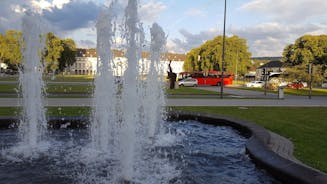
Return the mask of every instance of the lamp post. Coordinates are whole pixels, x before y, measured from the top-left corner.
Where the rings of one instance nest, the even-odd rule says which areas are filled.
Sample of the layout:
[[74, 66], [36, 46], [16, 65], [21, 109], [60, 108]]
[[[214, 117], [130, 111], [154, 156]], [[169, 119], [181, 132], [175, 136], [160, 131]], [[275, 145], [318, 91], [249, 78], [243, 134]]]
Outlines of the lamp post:
[[226, 19], [226, 0], [224, 2], [224, 17], [223, 34], [223, 40], [222, 55], [222, 59], [221, 74], [221, 78], [220, 87], [221, 85], [220, 94], [220, 98], [223, 99], [223, 95], [224, 81], [224, 76], [225, 60], [225, 35]]

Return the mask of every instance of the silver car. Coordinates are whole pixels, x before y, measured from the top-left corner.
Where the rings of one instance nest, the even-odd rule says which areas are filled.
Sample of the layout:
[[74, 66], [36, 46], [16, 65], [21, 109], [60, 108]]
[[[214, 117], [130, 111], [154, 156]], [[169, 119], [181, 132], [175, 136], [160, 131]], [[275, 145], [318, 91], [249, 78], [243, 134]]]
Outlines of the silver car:
[[186, 78], [188, 79], [184, 79], [178, 82], [178, 85], [181, 86], [189, 86], [194, 87], [198, 86], [198, 81], [196, 79], [190, 78]]
[[246, 83], [246, 87], [263, 88], [262, 87], [264, 86], [265, 82], [263, 81], [252, 81], [248, 83]]

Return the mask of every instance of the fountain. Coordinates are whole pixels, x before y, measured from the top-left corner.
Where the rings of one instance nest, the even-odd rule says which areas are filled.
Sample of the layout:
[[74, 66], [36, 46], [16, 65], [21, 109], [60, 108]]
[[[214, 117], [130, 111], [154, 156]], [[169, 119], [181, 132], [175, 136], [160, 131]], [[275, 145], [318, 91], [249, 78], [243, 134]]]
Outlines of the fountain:
[[144, 160], [144, 156], [149, 156], [155, 140], [158, 129], [158, 117], [162, 115], [163, 97], [162, 78], [160, 68], [160, 53], [162, 52], [165, 42], [165, 35], [161, 28], [157, 24], [153, 24], [151, 31], [151, 55], [150, 72], [147, 77], [146, 81], [142, 81], [139, 74], [142, 67], [140, 65], [142, 47], [144, 40], [144, 34], [139, 22], [137, 12], [137, 1], [129, 1], [125, 14], [125, 19], [124, 36], [126, 40], [126, 55], [128, 66], [123, 77], [123, 82], [120, 95], [113, 74], [114, 63], [111, 51], [115, 34], [115, 25], [114, 20], [117, 15], [112, 13], [116, 2], [112, 3], [109, 9], [101, 12], [98, 19], [97, 27], [98, 72], [95, 79], [95, 86], [93, 106], [94, 107], [92, 119], [91, 130], [92, 144], [94, 149], [107, 154], [107, 158], [116, 162], [115, 169], [122, 173], [114, 175], [119, 179], [112, 180], [136, 181], [141, 180], [136, 173], [143, 173], [144, 168], [150, 167], [160, 169], [152, 160]]
[[151, 35], [149, 72], [145, 77], [140, 75], [141, 71], [141, 54], [145, 39], [145, 35], [138, 17], [138, 6], [136, 0], [129, 0], [125, 12], [124, 25], [123, 29], [128, 67], [122, 78], [122, 85], [116, 84], [113, 72], [115, 66], [111, 50], [114, 44], [114, 39], [117, 30], [115, 9], [117, 5], [115, 1], [107, 8], [100, 12], [96, 25], [97, 35], [98, 71], [94, 82], [95, 86], [92, 105], [93, 109], [89, 129], [46, 129], [46, 121], [42, 99], [43, 82], [41, 76], [42, 67], [37, 54], [40, 47], [38, 40], [40, 32], [32, 17], [27, 16], [24, 20], [23, 31], [26, 44], [24, 69], [21, 73], [24, 113], [19, 130], [22, 142], [29, 150], [23, 157], [15, 152], [18, 140], [17, 131], [13, 129], [3, 130], [1, 134], [0, 181], [7, 183], [125, 183], [236, 183], [240, 181], [246, 183], [269, 183], [274, 181], [270, 176], [256, 168], [245, 153], [245, 147], [246, 139], [235, 130], [231, 128], [205, 125], [193, 121], [165, 122], [163, 107], [165, 104], [163, 88], [163, 68], [160, 62], [160, 57], [166, 43], [166, 36], [163, 30], [158, 24], [154, 23], [149, 31]]
[[9, 151], [20, 157], [27, 158], [31, 158], [38, 157], [40, 152], [47, 150], [47, 142], [43, 140], [47, 130], [47, 124], [43, 99], [44, 97], [44, 83], [42, 77], [43, 65], [41, 61], [41, 52], [44, 47], [41, 36], [42, 32], [41, 18], [37, 15], [29, 11], [24, 14], [22, 28], [24, 46], [22, 51], [23, 59], [22, 66], [19, 71], [19, 86], [21, 90], [20, 96], [22, 97], [21, 104], [24, 108], [22, 109], [18, 132], [20, 139], [16, 146]]

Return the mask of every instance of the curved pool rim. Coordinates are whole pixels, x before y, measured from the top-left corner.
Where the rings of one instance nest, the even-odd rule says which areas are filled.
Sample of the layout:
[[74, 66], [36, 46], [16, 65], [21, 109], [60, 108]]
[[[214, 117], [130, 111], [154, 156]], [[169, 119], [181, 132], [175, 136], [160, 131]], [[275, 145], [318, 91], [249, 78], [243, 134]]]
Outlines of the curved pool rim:
[[245, 136], [249, 138], [246, 144], [246, 150], [255, 163], [266, 170], [277, 179], [283, 183], [311, 184], [327, 184], [327, 174], [305, 165], [301, 163], [294, 162], [293, 160], [288, 159], [281, 156], [270, 148], [269, 144], [273, 144], [279, 146], [284, 146], [279, 144], [283, 144], [283, 142], [275, 139], [271, 135], [269, 131], [262, 127], [250, 122], [238, 119], [227, 117], [220, 115], [215, 115], [206, 113], [190, 112], [185, 112], [179, 111], [177, 112], [170, 112], [169, 115], [168, 120], [195, 120], [203, 123], [217, 125], [225, 125], [230, 126], [242, 132]]
[[[242, 135], [248, 138], [246, 145], [246, 151], [255, 163], [262, 168], [266, 170], [278, 180], [284, 183], [311, 184], [327, 184], [327, 174], [303, 164], [281, 156], [277, 153], [273, 151], [269, 145], [274, 144], [272, 145], [283, 147], [283, 141], [276, 140], [269, 131], [262, 127], [257, 125], [257, 124], [242, 120], [214, 114], [193, 112], [175, 111], [170, 111], [167, 115], [167, 121], [191, 120], [195, 120], [206, 124], [210, 124], [220, 126], [230, 126], [240, 131]], [[52, 117], [48, 118], [49, 127], [56, 128], [64, 127], [73, 128], [84, 128], [88, 126], [90, 118], [81, 116], [79, 117]], [[19, 117], [0, 117], [0, 129], [13, 128], [18, 127]]]

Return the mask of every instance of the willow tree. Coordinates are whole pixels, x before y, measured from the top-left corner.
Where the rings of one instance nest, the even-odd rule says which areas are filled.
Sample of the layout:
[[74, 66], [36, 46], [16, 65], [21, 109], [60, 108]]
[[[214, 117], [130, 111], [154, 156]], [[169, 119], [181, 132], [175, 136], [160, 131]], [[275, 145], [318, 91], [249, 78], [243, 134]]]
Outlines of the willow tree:
[[[183, 66], [185, 71], [201, 71], [222, 70], [221, 65], [222, 67], [222, 44], [223, 36], [218, 36], [213, 39], [206, 42], [197, 48], [192, 49], [188, 54]], [[251, 54], [248, 50], [248, 47], [245, 39], [241, 38], [237, 36], [226, 37], [225, 62], [225, 66], [226, 66], [225, 70], [234, 73], [243, 74], [247, 73], [247, 69], [250, 65], [250, 60]]]

